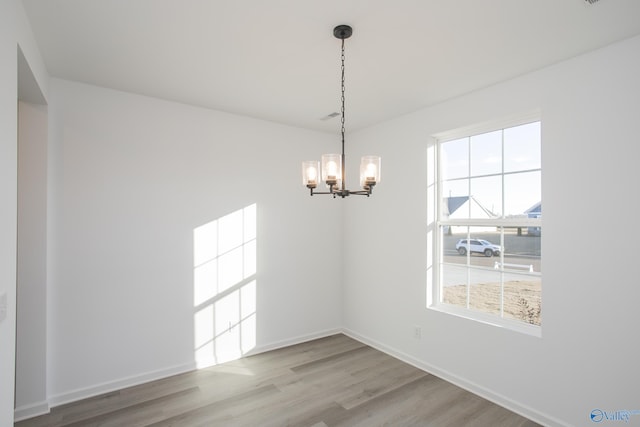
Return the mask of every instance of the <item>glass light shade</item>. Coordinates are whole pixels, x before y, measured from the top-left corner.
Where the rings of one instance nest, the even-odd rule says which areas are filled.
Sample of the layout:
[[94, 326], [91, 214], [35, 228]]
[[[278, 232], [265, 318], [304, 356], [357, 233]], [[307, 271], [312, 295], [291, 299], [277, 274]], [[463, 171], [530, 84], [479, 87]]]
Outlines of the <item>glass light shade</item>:
[[314, 188], [316, 187], [318, 182], [320, 169], [320, 164], [316, 159], [311, 161], [306, 161], [302, 162], [302, 171], [303, 185], [307, 187]]
[[337, 154], [323, 154], [322, 157], [322, 180], [328, 185], [332, 183], [335, 185], [339, 185], [342, 180], [342, 170], [341, 155]]
[[360, 171], [360, 183], [362, 187], [368, 187], [366, 186], [374, 185], [380, 182], [381, 158], [378, 156], [365, 156], [361, 158]]

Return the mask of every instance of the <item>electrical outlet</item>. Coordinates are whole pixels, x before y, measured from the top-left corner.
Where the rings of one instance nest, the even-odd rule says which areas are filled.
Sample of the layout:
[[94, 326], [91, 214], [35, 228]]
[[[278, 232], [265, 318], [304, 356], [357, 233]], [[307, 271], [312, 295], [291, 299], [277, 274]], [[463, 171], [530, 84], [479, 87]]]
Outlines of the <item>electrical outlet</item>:
[[0, 322], [4, 321], [7, 315], [7, 294], [5, 291], [0, 297]]
[[421, 327], [419, 326], [414, 326], [414, 331], [413, 333], [414, 339], [421, 339], [422, 333]]

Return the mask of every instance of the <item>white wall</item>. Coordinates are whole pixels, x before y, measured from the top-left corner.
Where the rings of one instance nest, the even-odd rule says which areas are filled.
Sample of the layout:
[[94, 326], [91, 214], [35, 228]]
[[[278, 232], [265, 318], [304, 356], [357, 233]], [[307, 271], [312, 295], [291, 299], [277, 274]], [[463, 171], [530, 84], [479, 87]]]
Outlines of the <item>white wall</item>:
[[16, 290], [17, 174], [17, 106], [18, 86], [17, 82], [18, 58], [18, 45], [22, 51], [45, 98], [47, 91], [47, 75], [34, 40], [20, 1], [16, 0], [0, 1], [0, 201], [0, 281], [0, 300], [6, 297], [7, 304], [6, 317], [0, 321], [0, 394], [0, 425], [12, 425], [14, 407]]
[[47, 250], [47, 135], [48, 127], [46, 106], [20, 102], [18, 113], [18, 213], [17, 256], [17, 308], [16, 351], [16, 418], [48, 412], [46, 380], [47, 374], [46, 368], [47, 320], [46, 316]]
[[[640, 36], [521, 77], [361, 131], [352, 137], [352, 151], [379, 153], [383, 156], [383, 180], [372, 199], [348, 205], [345, 217], [345, 326], [348, 332], [548, 425], [588, 425], [590, 412], [596, 408], [613, 411], [640, 409], [640, 372], [637, 368], [640, 350], [636, 342], [640, 313], [637, 306], [640, 296], [636, 267], [638, 254], [630, 243], [640, 239], [637, 222], [640, 143], [638, 145], [640, 106]], [[428, 249], [426, 238], [426, 149], [433, 134], [537, 109], [542, 109], [543, 159], [543, 315], [542, 338], [530, 336], [425, 309]], [[413, 325], [422, 326], [422, 340], [413, 339]], [[640, 414], [633, 421], [640, 425]]]
[[194, 229], [252, 204], [257, 204], [257, 332], [255, 349], [260, 350], [335, 331], [341, 327], [341, 269], [325, 268], [341, 264], [341, 202], [309, 196], [302, 184], [300, 164], [303, 159], [318, 157], [336, 139], [329, 135], [61, 80], [52, 80], [49, 106], [51, 150], [51, 192], [55, 195], [51, 210], [51, 261], [55, 266], [49, 289], [49, 395], [52, 405], [194, 367]]

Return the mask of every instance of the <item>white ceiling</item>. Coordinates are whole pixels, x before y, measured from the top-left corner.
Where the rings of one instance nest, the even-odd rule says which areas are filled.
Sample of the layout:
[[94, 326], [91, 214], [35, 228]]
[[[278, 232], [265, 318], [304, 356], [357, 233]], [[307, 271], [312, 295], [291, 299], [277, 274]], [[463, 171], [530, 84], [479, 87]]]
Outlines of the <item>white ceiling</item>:
[[339, 119], [319, 120], [340, 108], [340, 41], [332, 36], [333, 26], [346, 23], [354, 27], [354, 36], [346, 41], [346, 75], [347, 131], [365, 127], [540, 68], [640, 33], [640, 0], [600, 0], [592, 6], [582, 0], [174, 0], [22, 0], [48, 70], [53, 76], [317, 130], [339, 131]]

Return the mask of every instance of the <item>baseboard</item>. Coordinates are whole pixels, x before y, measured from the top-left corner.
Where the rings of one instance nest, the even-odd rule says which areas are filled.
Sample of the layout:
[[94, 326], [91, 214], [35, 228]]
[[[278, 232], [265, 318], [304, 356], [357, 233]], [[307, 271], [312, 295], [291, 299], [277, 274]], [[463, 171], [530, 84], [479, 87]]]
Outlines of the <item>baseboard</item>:
[[302, 335], [292, 338], [275, 342], [257, 347], [248, 352], [246, 356], [254, 355], [281, 348], [303, 343], [309, 341], [326, 337], [333, 335], [342, 333], [344, 331], [340, 328], [334, 328], [316, 332], [311, 334]]
[[375, 340], [345, 328], [341, 332], [350, 337], [420, 369], [481, 397], [544, 426], [555, 427], [571, 427], [569, 424], [504, 396], [487, 389], [477, 384], [464, 379], [452, 373], [417, 359], [405, 353], [392, 348]]
[[50, 407], [48, 401], [46, 401], [36, 403], [22, 406], [14, 409], [14, 421], [16, 422], [42, 415], [50, 413]]
[[[50, 396], [47, 408], [47, 413], [49, 408], [69, 403], [126, 388], [142, 384], [147, 382], [161, 379], [197, 369], [195, 362], [172, 367], [129, 377], [92, 386], [53, 396]], [[248, 356], [265, 352], [337, 334], [343, 331], [339, 328], [334, 328], [279, 341], [256, 347], [244, 356]], [[31, 417], [35, 415], [25, 415], [23, 419]]]
[[53, 407], [69, 403], [126, 388], [190, 371], [196, 370], [195, 362], [189, 363], [149, 372], [99, 384], [94, 386], [78, 389], [68, 392], [49, 397], [49, 405]]

